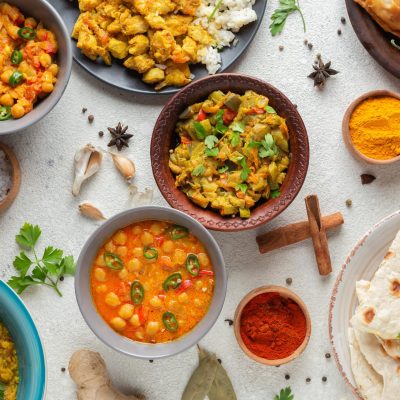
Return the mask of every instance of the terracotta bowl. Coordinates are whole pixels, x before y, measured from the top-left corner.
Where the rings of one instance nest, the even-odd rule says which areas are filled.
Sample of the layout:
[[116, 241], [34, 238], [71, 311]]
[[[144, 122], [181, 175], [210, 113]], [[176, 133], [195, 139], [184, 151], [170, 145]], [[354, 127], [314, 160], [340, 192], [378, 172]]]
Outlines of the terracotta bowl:
[[[297, 195], [301, 188], [306, 176], [309, 160], [309, 148], [307, 132], [301, 117], [293, 104], [286, 96], [273, 86], [261, 80], [241, 74], [218, 74], [201, 79], [187, 86], [170, 99], [162, 111], [156, 123], [153, 133], [150, 150], [153, 173], [157, 184], [166, 201], [173, 207], [188, 214], [210, 229], [222, 231], [238, 231], [250, 229], [269, 222], [287, 208]], [[211, 92], [217, 90], [230, 91], [242, 94], [248, 89], [269, 97], [271, 106], [277, 110], [278, 114], [286, 119], [290, 135], [291, 161], [287, 176], [281, 188], [281, 194], [279, 198], [267, 200], [251, 210], [251, 217], [247, 219], [224, 217], [212, 209], [203, 209], [192, 202], [185, 194], [175, 187], [175, 178], [168, 165], [169, 151], [177, 141], [175, 127], [181, 113], [187, 106], [206, 99]]]
[[381, 160], [375, 159], [368, 157], [360, 152], [354, 145], [351, 138], [349, 125], [351, 116], [354, 111], [360, 103], [369, 98], [376, 97], [388, 96], [396, 98], [400, 100], [400, 94], [387, 90], [375, 90], [366, 93], [362, 95], [356, 99], [350, 104], [345, 113], [343, 118], [342, 125], [342, 133], [345, 144], [353, 155], [360, 160], [366, 161], [371, 164], [376, 164], [380, 165], [391, 164], [400, 160], [400, 155], [387, 160]]
[[21, 180], [21, 172], [19, 163], [13, 151], [9, 147], [4, 144], [0, 142], [0, 149], [5, 153], [9, 160], [11, 165], [12, 175], [12, 179], [11, 186], [10, 190], [8, 194], [4, 199], [0, 201], [0, 213], [4, 212], [14, 201], [19, 191]]
[[[253, 290], [244, 297], [239, 304], [236, 310], [234, 318], [234, 330], [236, 338], [240, 347], [248, 357], [262, 364], [270, 366], [279, 366], [290, 362], [297, 358], [305, 349], [308, 344], [311, 334], [311, 319], [305, 303], [293, 292], [283, 287], [270, 285], [268, 286], [264, 286]], [[282, 297], [290, 299], [297, 303], [305, 315], [306, 321], [306, 334], [303, 343], [288, 357], [281, 359], [270, 360], [259, 357], [249, 350], [244, 343], [240, 333], [240, 325], [241, 315], [244, 308], [253, 298], [261, 294], [273, 292], [279, 293]]]

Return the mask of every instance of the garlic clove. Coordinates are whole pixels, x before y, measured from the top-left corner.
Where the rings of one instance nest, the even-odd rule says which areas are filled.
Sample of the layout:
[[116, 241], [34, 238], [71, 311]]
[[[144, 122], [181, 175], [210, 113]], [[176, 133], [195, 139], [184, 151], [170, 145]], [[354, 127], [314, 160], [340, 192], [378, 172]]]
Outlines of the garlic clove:
[[136, 168], [135, 170], [135, 165], [132, 160], [123, 156], [114, 153], [110, 153], [112, 157], [113, 162], [115, 166], [124, 178], [128, 181], [129, 181], [135, 176]]
[[103, 220], [107, 218], [103, 215], [103, 214], [98, 208], [88, 201], [80, 203], [79, 206], [79, 211], [85, 216], [91, 219], [98, 220]]
[[102, 160], [102, 153], [93, 146], [91, 144], [87, 144], [76, 152], [74, 159], [75, 169], [75, 175], [72, 190], [73, 195], [76, 196], [79, 194], [82, 183], [97, 172], [99, 170]]

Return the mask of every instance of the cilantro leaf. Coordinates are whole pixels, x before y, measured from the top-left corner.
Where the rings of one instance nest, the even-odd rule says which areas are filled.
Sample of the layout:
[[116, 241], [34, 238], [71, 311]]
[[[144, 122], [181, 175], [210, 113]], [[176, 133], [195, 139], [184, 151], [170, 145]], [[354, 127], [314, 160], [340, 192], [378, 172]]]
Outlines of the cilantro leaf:
[[40, 267], [36, 266], [32, 271], [32, 277], [41, 281], [42, 282], [44, 282], [46, 278], [46, 269], [41, 269]]
[[205, 129], [203, 125], [199, 122], [198, 121], [194, 121], [193, 124], [193, 126], [195, 130], [196, 135], [199, 140], [201, 140], [205, 138], [207, 134]]
[[249, 173], [251, 172], [250, 168], [248, 166], [245, 158], [242, 158], [240, 161], [240, 165], [242, 166], [242, 170], [240, 176], [240, 177], [244, 182], [248, 177]]
[[205, 138], [204, 142], [208, 149], [212, 149], [216, 143], [218, 143], [219, 140], [218, 139], [215, 135], [210, 135]]
[[270, 198], [274, 199], [279, 197], [281, 194], [282, 193], [278, 190], [273, 190], [272, 192], [271, 190], [270, 197]]
[[236, 131], [233, 131], [232, 134], [231, 141], [231, 145], [234, 147], [238, 146], [240, 143], [240, 132]]
[[294, 396], [291, 391], [291, 388], [289, 387], [284, 388], [286, 389], [281, 389], [280, 393], [274, 397], [274, 400], [294, 400]]
[[37, 241], [41, 234], [41, 231], [38, 225], [34, 226], [26, 222], [20, 230], [19, 234], [15, 238], [17, 243], [21, 246], [30, 249], [34, 247]]
[[276, 110], [272, 107], [268, 105], [267, 105], [265, 109], [266, 109], [266, 112], [272, 114], [276, 114]]
[[271, 23], [269, 27], [271, 32], [272, 36], [274, 36], [282, 32], [286, 22], [287, 17], [292, 13], [299, 12], [302, 19], [304, 32], [306, 31], [306, 26], [303, 14], [299, 6], [298, 0], [280, 0], [280, 7], [274, 11], [271, 17]]
[[17, 256], [14, 260], [13, 265], [20, 273], [21, 277], [25, 277], [25, 276], [29, 269], [32, 264], [32, 261], [28, 258], [24, 252], [21, 252], [19, 256]]
[[32, 285], [38, 284], [42, 284], [42, 282], [40, 281], [36, 281], [30, 276], [23, 277], [17, 276], [13, 276], [8, 280], [7, 284], [12, 288], [19, 294], [20, 294], [27, 288]]
[[216, 157], [219, 153], [219, 151], [218, 147], [214, 147], [216, 148], [208, 149], [210, 148], [205, 149], [205, 152], [206, 156], [211, 157]]
[[205, 171], [205, 167], [201, 164], [197, 166], [193, 169], [192, 174], [193, 176], [197, 176], [202, 175]]
[[242, 133], [245, 131], [245, 126], [243, 122], [241, 121], [239, 122], [235, 122], [229, 127], [233, 130], [231, 131]]
[[264, 158], [268, 157], [271, 158], [276, 155], [278, 154], [278, 149], [276, 145], [272, 135], [268, 133], [269, 134], [266, 134], [264, 139], [261, 143], [262, 147], [259, 150], [259, 156], [260, 158]]
[[42, 259], [42, 260], [44, 264], [47, 268], [49, 272], [49, 274], [57, 276], [58, 274], [59, 265], [62, 261], [63, 251], [58, 249], [54, 249], [51, 245], [45, 249]]
[[221, 109], [216, 113], [215, 118], [216, 122], [215, 129], [217, 133], [221, 134], [225, 133], [228, 129], [228, 127], [224, 124], [223, 120], [224, 112], [226, 112], [222, 109]]
[[73, 276], [75, 273], [76, 267], [73, 256], [68, 256], [64, 257], [61, 263], [62, 273], [61, 275], [68, 275]]
[[219, 167], [218, 172], [222, 174], [222, 173], [226, 172], [229, 168], [228, 166], [224, 166], [220, 168]]
[[242, 193], [246, 193], [246, 192], [248, 188], [247, 184], [242, 183], [237, 185], [236, 184], [235, 189], [241, 191]]

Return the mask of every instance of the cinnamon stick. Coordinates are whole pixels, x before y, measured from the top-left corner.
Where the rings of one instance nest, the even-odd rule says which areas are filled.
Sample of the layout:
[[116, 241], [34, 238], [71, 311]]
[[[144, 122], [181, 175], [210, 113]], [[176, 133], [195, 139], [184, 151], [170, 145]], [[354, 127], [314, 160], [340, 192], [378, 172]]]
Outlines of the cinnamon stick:
[[320, 275], [327, 275], [332, 272], [332, 268], [326, 232], [323, 222], [320, 210], [318, 198], [316, 195], [310, 195], [305, 198], [305, 200], [311, 236], [313, 242], [315, 255]]
[[[308, 220], [306, 221], [302, 221], [288, 225], [260, 235], [256, 238], [259, 248], [260, 253], [262, 254], [288, 246], [310, 238], [311, 238], [311, 234]], [[338, 227], [344, 223], [342, 213], [338, 212], [324, 217], [322, 217], [322, 222], [326, 230], [330, 230]]]

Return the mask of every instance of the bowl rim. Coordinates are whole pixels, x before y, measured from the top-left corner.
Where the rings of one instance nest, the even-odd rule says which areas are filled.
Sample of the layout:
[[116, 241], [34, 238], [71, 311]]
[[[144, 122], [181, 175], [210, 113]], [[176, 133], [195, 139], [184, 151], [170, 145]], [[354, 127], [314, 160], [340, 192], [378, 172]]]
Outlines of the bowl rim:
[[[4, 280], [0, 278], [0, 287], [3, 287], [14, 304], [18, 306], [19, 310], [23, 312], [24, 318], [29, 324], [31, 329], [35, 335], [35, 340], [39, 349], [42, 369], [41, 374], [42, 381], [40, 385], [39, 393], [40, 397], [37, 400], [44, 400], [46, 395], [47, 385], [48, 381], [47, 372], [47, 361], [45, 355], [45, 351], [41, 337], [33, 318], [30, 312], [24, 302], [20, 297]], [[38, 368], [37, 364], [34, 368]], [[18, 398], [18, 391], [17, 393], [17, 400]], [[31, 400], [35, 400], [37, 399], [29, 399]], [[18, 348], [17, 353], [18, 355]]]
[[342, 122], [342, 135], [345, 143], [347, 147], [355, 158], [366, 162], [371, 164], [380, 165], [386, 165], [394, 163], [400, 160], [400, 155], [386, 160], [381, 160], [372, 158], [365, 155], [358, 150], [355, 146], [351, 138], [349, 125], [351, 116], [356, 108], [365, 100], [375, 97], [382, 97], [387, 96], [395, 98], [400, 100], [400, 94], [390, 90], [384, 89], [375, 90], [369, 91], [361, 95], [351, 102], [344, 114]]
[[[62, 18], [54, 7], [49, 1], [43, 0], [35, 0], [36, 2], [41, 4], [44, 8], [47, 8], [52, 15], [54, 23], [59, 26], [61, 33], [65, 40], [66, 47], [65, 64], [65, 69], [61, 79], [58, 75], [55, 87], [59, 86], [58, 92], [54, 91], [40, 101], [42, 103], [46, 103], [46, 105], [38, 115], [33, 114], [35, 106], [28, 114], [17, 120], [12, 120], [4, 121], [12, 126], [5, 131], [0, 130], [0, 136], [4, 135], [8, 135], [16, 133], [22, 133], [29, 127], [35, 124], [49, 114], [57, 104], [63, 95], [68, 85], [72, 70], [72, 47], [70, 39], [70, 35]], [[26, 123], [20, 122], [30, 113], [30, 118], [26, 119]], [[17, 126], [13, 126], [15, 121]], [[46, 26], [46, 21], [44, 21]]]
[[[234, 317], [234, 329], [235, 337], [241, 349], [248, 357], [257, 362], [269, 366], [279, 366], [291, 362], [303, 353], [309, 342], [312, 330], [311, 323], [311, 318], [307, 307], [303, 300], [295, 293], [287, 288], [275, 285], [265, 285], [252, 290], [244, 296], [237, 306]], [[257, 356], [248, 349], [243, 340], [240, 333], [240, 323], [243, 310], [248, 303], [258, 295], [273, 292], [277, 292], [280, 296], [288, 298], [292, 300], [301, 308], [306, 320], [306, 335], [301, 345], [290, 355], [282, 359], [270, 360]]]
[[[307, 176], [310, 155], [307, 130], [303, 120], [297, 109], [287, 96], [274, 86], [267, 82], [255, 77], [239, 73], [221, 73], [208, 76], [193, 82], [186, 86], [180, 91], [170, 98], [163, 108], [158, 117], [153, 130], [150, 149], [150, 157], [154, 179], [161, 193], [170, 206], [186, 213], [193, 217], [208, 229], [217, 231], [230, 232], [235, 232], [249, 230], [261, 226], [275, 218], [287, 208], [294, 201], [301, 189]], [[169, 191], [173, 190], [170, 185], [165, 182], [159, 171], [169, 167], [160, 161], [162, 156], [158, 148], [162, 139], [165, 128], [165, 120], [176, 102], [180, 104], [180, 99], [197, 91], [205, 84], [215, 83], [215, 87], [211, 90], [218, 90], [220, 86], [224, 85], [225, 81], [241, 83], [243, 81], [254, 86], [261, 87], [274, 93], [281, 101], [289, 105], [290, 118], [298, 125], [297, 131], [291, 134], [296, 135], [298, 142], [305, 149], [304, 154], [299, 153], [297, 162], [298, 168], [291, 173], [292, 184], [287, 186], [281, 196], [275, 199], [270, 199], [266, 202], [252, 209], [252, 214], [269, 203], [270, 208], [256, 218], [252, 215], [249, 219], [221, 217], [216, 211], [199, 207], [188, 198], [182, 201]], [[210, 217], [198, 216], [198, 212], [211, 212]], [[288, 173], [286, 179], [290, 178]]]
[[[222, 252], [218, 244], [211, 234], [196, 220], [181, 211], [166, 207], [158, 206], [142, 206], [120, 212], [104, 222], [89, 236], [81, 250], [77, 263], [75, 278], [75, 294], [79, 309], [86, 323], [95, 335], [107, 346], [123, 354], [140, 359], [159, 359], [177, 355], [198, 343], [211, 329], [219, 317], [225, 301], [227, 286], [227, 273]], [[101, 245], [96, 245], [97, 238], [107, 227], [120, 219], [124, 221], [114, 231], [130, 225], [136, 221], [132, 219], [133, 215], [139, 215], [137, 221], [154, 220], [167, 220], [174, 222], [177, 216], [186, 221], [189, 225], [196, 226], [206, 237], [213, 247], [212, 251], [209, 247], [206, 248], [212, 258], [211, 250], [214, 254], [216, 259], [220, 265], [220, 275], [218, 279], [221, 283], [221, 294], [219, 299], [215, 300], [215, 288], [212, 301], [207, 312], [194, 328], [176, 340], [157, 344], [153, 344], [138, 342], [120, 335], [107, 325], [101, 316], [96, 311], [89, 288], [85, 293], [78, 284], [85, 273], [85, 268], [90, 270], [91, 264], [85, 267], [84, 260], [90, 247], [95, 246], [97, 250]], [[115, 344], [113, 339], [119, 339], [125, 343], [132, 344], [143, 349], [141, 354], [137, 354], [137, 349], [127, 350], [120, 344]], [[99, 332], [96, 328], [96, 319], [107, 327], [107, 333]], [[163, 217], [147, 217], [146, 213], [151, 211], [163, 214]], [[183, 343], [178, 350], [171, 351], [170, 346], [177, 343]], [[85, 310], [85, 298], [89, 298], [90, 304], [90, 310]], [[148, 355], [144, 354], [150, 349], [156, 349], [160, 351]], [[216, 301], [213, 314], [209, 314], [214, 301]]]

